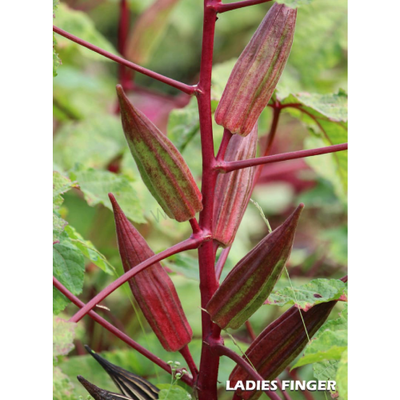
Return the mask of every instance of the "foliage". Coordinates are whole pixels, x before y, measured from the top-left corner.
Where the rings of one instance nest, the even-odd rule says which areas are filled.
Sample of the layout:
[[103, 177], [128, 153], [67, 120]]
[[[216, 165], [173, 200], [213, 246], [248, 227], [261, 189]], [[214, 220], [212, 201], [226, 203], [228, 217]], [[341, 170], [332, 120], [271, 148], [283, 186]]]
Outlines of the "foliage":
[[[61, 318], [54, 318], [53, 325], [53, 354], [55, 358], [55, 362], [57, 363], [57, 356], [63, 356], [68, 354], [74, 347], [73, 340], [75, 336], [75, 332], [76, 324], [66, 321]], [[57, 366], [53, 366], [53, 399], [60, 400], [82, 400], [82, 397], [76, 394], [74, 386], [69, 377], [63, 373], [61, 369]]]
[[339, 280], [315, 279], [306, 284], [299, 287], [288, 286], [274, 291], [270, 296], [266, 303], [272, 305], [283, 306], [287, 304], [296, 305], [305, 311], [309, 309], [314, 305], [338, 299], [345, 294], [346, 284]]

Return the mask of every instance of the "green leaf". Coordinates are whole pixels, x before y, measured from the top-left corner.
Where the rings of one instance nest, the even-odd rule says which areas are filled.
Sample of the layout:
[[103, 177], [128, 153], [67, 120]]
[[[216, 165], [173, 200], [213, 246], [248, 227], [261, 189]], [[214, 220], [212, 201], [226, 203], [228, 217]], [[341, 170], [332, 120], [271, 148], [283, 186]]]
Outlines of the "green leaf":
[[323, 360], [325, 361], [318, 362], [313, 364], [313, 369], [314, 377], [319, 380], [324, 381], [331, 380], [335, 380], [336, 373], [338, 368], [339, 362], [338, 360]]
[[329, 360], [340, 360], [342, 356], [343, 352], [347, 350], [347, 344], [348, 340], [347, 335], [347, 321], [348, 317], [347, 308], [347, 304], [337, 319], [326, 322], [320, 329], [315, 336], [315, 337], [306, 347], [303, 358], [302, 356], [292, 368], [296, 368], [303, 365]]
[[339, 393], [340, 399], [347, 400], [348, 398], [348, 354], [347, 350], [343, 352], [340, 362], [339, 362], [336, 376], [336, 380], [337, 386], [336, 388]]
[[[53, 32], [53, 77], [56, 77], [57, 75], [57, 69], [58, 67], [61, 63], [61, 61], [59, 57], [57, 51], [56, 53], [55, 47], [57, 44], [57, 42], [55, 38], [55, 34]], [[53, 18], [55, 18], [55, 11], [57, 10], [58, 6], [58, 0], [53, 0]]]
[[61, 60], [55, 48], [57, 44], [56, 37], [55, 39], [55, 35], [53, 32], [53, 77], [55, 77], [59, 74], [57, 72], [58, 67], [62, 64]]
[[212, 72], [212, 78], [211, 99], [218, 102], [219, 102], [230, 75], [237, 60], [238, 59], [234, 58], [214, 66]]
[[182, 153], [193, 138], [199, 131], [200, 128], [198, 111], [196, 99], [193, 98], [186, 107], [179, 109], [173, 109], [169, 116], [167, 131], [169, 139], [171, 140], [181, 153]]
[[[347, 84], [347, 0], [314, 0], [305, 6], [298, 9], [294, 42], [288, 62], [278, 85], [279, 88], [289, 88], [293, 91], [319, 91], [327, 93]], [[288, 5], [295, 6], [295, 1], [277, 0], [280, 2], [284, 1]], [[301, 1], [296, 1], [299, 6]]]
[[[61, 238], [61, 242], [53, 246], [53, 274], [72, 294], [77, 295], [81, 293], [83, 285], [84, 271], [85, 269], [84, 258], [80, 250], [69, 240], [64, 233]], [[54, 287], [53, 292], [53, 313], [57, 314], [65, 308], [69, 304], [69, 300], [56, 289]]]
[[69, 237], [72, 243], [81, 251], [83, 255], [87, 258], [94, 264], [108, 274], [113, 275], [115, 271], [115, 269], [107, 260], [105, 256], [100, 253], [92, 243], [92, 242], [84, 239], [73, 227], [69, 225], [65, 229], [65, 231]]
[[68, 376], [63, 373], [59, 367], [53, 367], [53, 400], [79, 400], [83, 398], [75, 394], [75, 388]]
[[277, 95], [278, 99], [281, 100], [282, 104], [293, 103], [301, 103], [302, 108], [323, 121], [327, 120], [320, 117], [325, 116], [333, 122], [347, 122], [347, 109], [348, 97], [345, 91], [341, 89], [336, 93], [329, 94], [307, 93], [307, 92], [292, 94], [284, 98], [281, 97], [278, 90]]
[[184, 253], [179, 253], [170, 257], [163, 263], [174, 272], [182, 275], [189, 279], [193, 279], [194, 280], [199, 281], [199, 268], [197, 259], [188, 255]]
[[56, 205], [60, 206], [62, 204], [63, 200], [61, 196], [61, 194], [63, 194], [70, 190], [71, 188], [76, 187], [76, 184], [72, 182], [69, 178], [64, 176], [60, 173], [56, 171], [53, 171], [53, 201]]
[[166, 384], [161, 384], [157, 385], [160, 390], [158, 399], [163, 400], [186, 400], [194, 398], [185, 390], [181, 387], [176, 385]]
[[125, 176], [112, 173], [108, 171], [102, 171], [91, 169], [86, 170], [79, 164], [76, 169], [70, 172], [70, 177], [78, 182], [81, 190], [84, 194], [85, 199], [90, 206], [94, 206], [101, 203], [112, 211], [112, 207], [108, 197], [108, 193], [113, 193], [125, 214], [130, 219], [138, 223], [146, 223], [136, 192], [132, 186], [131, 181]]
[[273, 291], [266, 302], [266, 304], [281, 306], [288, 304], [293, 305], [295, 304], [302, 309], [306, 311], [314, 305], [338, 299], [343, 295], [345, 295], [346, 288], [346, 284], [340, 280], [336, 279], [315, 279], [306, 284], [298, 287], [293, 287], [289, 286]]
[[66, 170], [71, 169], [77, 163], [82, 163], [85, 167], [100, 168], [104, 168], [115, 158], [123, 153], [126, 143], [119, 118], [109, 115], [100, 115], [95, 118], [92, 118], [77, 122], [69, 122], [62, 125], [54, 139], [54, 156], [60, 166]]
[[290, 7], [295, 8], [310, 4], [313, 0], [277, 0], [277, 3], [284, 4]]
[[[60, 69], [56, 80], [54, 80], [53, 101], [53, 113], [56, 118], [61, 121], [78, 120], [88, 118], [95, 124], [95, 120], [109, 113], [108, 110], [113, 106], [113, 102], [115, 98], [114, 83], [107, 74], [100, 71], [95, 74], [91, 71], [86, 71], [67, 64], [67, 59], [62, 69]], [[57, 130], [56, 140], [59, 133]]]
[[[59, 6], [59, 11], [57, 15], [57, 26], [62, 29], [92, 44], [101, 48], [106, 51], [116, 54], [117, 52], [114, 47], [95, 27], [93, 22], [86, 13], [69, 8], [66, 4], [62, 3]], [[110, 61], [109, 59], [61, 36], [58, 36], [58, 43], [60, 48], [71, 48], [78, 51], [83, 55], [91, 59], [99, 61]]]
[[70, 179], [62, 175], [58, 171], [53, 171], [53, 242], [59, 242], [62, 233], [67, 223], [61, 216], [58, 211], [63, 202], [63, 198], [61, 195], [69, 190], [76, 185], [72, 183]]
[[60, 240], [61, 235], [68, 223], [68, 222], [64, 220], [56, 210], [53, 210], [53, 243], [58, 243]]
[[[292, 94], [284, 98], [277, 92], [278, 99], [281, 99], [282, 104], [298, 104], [297, 106], [285, 108], [291, 115], [303, 121], [308, 128], [312, 136], [305, 139], [305, 148], [323, 147], [329, 145], [347, 143], [347, 95], [343, 90], [339, 90], [337, 94], [325, 94], [327, 95], [303, 93], [294, 95]], [[339, 198], [346, 202], [347, 192], [347, 151], [341, 151], [335, 153], [305, 158], [306, 162], [320, 175], [332, 183]]]
[[74, 347], [73, 341], [75, 337], [75, 331], [77, 324], [73, 322], [70, 322], [58, 317], [53, 317], [53, 356], [66, 355], [71, 351]]
[[329, 229], [324, 229], [320, 236], [321, 240], [325, 242], [327, 254], [329, 254], [330, 259], [339, 264], [346, 265], [348, 260], [348, 246], [347, 225], [339, 226]]
[[348, 308], [346, 303], [343, 310], [340, 314], [338, 318], [333, 320], [327, 321], [320, 329], [315, 337], [316, 338], [326, 330], [347, 330], [348, 314]]
[[304, 356], [300, 359], [297, 362], [292, 368], [296, 368], [308, 364], [325, 360], [340, 360], [342, 354], [347, 348], [347, 330], [333, 331], [327, 330], [319, 335], [318, 339], [314, 339], [306, 348]]
[[[338, 93], [326, 94], [309, 93], [283, 94], [278, 90], [276, 94], [278, 99], [283, 104], [300, 103], [297, 107], [301, 107], [301, 109], [306, 111], [319, 120], [319, 122], [326, 121], [329, 123], [336, 122], [347, 122], [347, 107], [348, 97], [345, 91], [340, 89]], [[305, 117], [305, 114], [295, 113], [295, 117], [300, 115]], [[306, 119], [307, 123], [313, 120]], [[293, 108], [287, 108], [287, 110], [293, 110]]]

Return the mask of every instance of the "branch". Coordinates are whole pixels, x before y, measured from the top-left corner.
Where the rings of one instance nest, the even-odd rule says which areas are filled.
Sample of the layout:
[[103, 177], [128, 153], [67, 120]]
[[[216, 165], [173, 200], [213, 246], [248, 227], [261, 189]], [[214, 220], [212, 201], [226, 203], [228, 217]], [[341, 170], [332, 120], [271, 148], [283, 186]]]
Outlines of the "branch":
[[[280, 104], [276, 101], [273, 106], [273, 118], [271, 124], [270, 130], [267, 139], [267, 143], [264, 151], [263, 154], [264, 157], [268, 156], [270, 151], [272, 147], [273, 142], [276, 135], [277, 127], [278, 125], [281, 112]], [[259, 179], [263, 169], [263, 165], [259, 165], [257, 169], [256, 170], [253, 182], [253, 187], [252, 189], [253, 191]]]
[[[120, 11], [118, 27], [118, 51], [124, 58], [126, 54], [126, 46], [127, 38], [129, 33], [130, 15], [129, 6], [128, 8], [127, 0], [120, 0]], [[125, 66], [120, 64], [119, 67], [119, 82], [125, 90], [133, 87], [132, 78], [132, 71], [128, 70]]]
[[179, 351], [185, 360], [190, 370], [193, 377], [193, 381], [196, 381], [197, 379], [198, 374], [198, 370], [196, 365], [194, 361], [191, 353], [188, 347], [188, 345], [186, 345], [180, 350]]
[[[262, 381], [264, 380], [262, 376], [243, 358], [233, 351], [226, 347], [222, 345], [216, 345], [212, 347], [221, 355], [228, 357], [234, 361], [242, 368], [256, 381]], [[275, 393], [270, 391], [264, 391], [270, 399], [275, 400], [281, 400], [279, 396]]]
[[245, 322], [245, 325], [251, 339], [253, 342], [256, 338], [256, 336], [252, 326], [249, 320]]
[[[116, 336], [138, 352], [169, 373], [171, 373], [170, 365], [165, 362], [149, 351], [136, 342], [127, 335], [118, 329], [103, 318], [93, 311], [91, 311], [88, 313], [91, 318]], [[75, 296], [67, 289], [53, 276], [53, 285], [64, 295], [73, 303], [80, 308], [84, 308], [85, 304]], [[183, 375], [181, 379], [186, 383], [191, 386], [193, 386], [193, 379], [189, 376]]]
[[216, 157], [217, 161], [221, 161], [224, 159], [225, 153], [227, 149], [229, 142], [233, 135], [229, 130], [225, 128], [224, 131], [221, 143], [219, 148], [218, 153]]
[[236, 3], [224, 4], [220, 3], [214, 5], [214, 9], [218, 12], [216, 13], [222, 13], [233, 10], [249, 6], [264, 3], [271, 1], [272, 0], [243, 0], [245, 1], [234, 2]]
[[[292, 380], [299, 381], [301, 380], [299, 376], [298, 375], [296, 370], [290, 370], [289, 366], [288, 368], [287, 366], [286, 371], [288, 374], [292, 379]], [[314, 400], [314, 398], [310, 392], [307, 389], [303, 390], [300, 389], [300, 391], [306, 400]]]
[[283, 391], [282, 383], [280, 379], [275, 380], [277, 381], [277, 385], [281, 392], [285, 400], [291, 400], [291, 398], [287, 393], [284, 389]]
[[221, 253], [217, 263], [215, 267], [215, 273], [218, 280], [220, 279], [222, 272], [224, 266], [229, 254], [231, 247], [232, 246], [227, 246], [229, 247], [224, 248]]
[[201, 231], [201, 229], [196, 218], [195, 217], [191, 219], [190, 218], [189, 222], [192, 228], [193, 234], [199, 234]]
[[191, 86], [167, 77], [133, 63], [123, 58], [108, 52], [67, 32], [53, 25], [53, 31], [66, 38], [77, 43], [114, 61], [134, 70], [150, 77], [173, 87], [180, 90], [185, 93], [190, 95], [194, 93], [196, 89], [196, 86]]
[[168, 249], [153, 256], [139, 264], [121, 276], [109, 285], [88, 302], [88, 303], [69, 320], [72, 322], [78, 322], [91, 310], [98, 304], [119, 287], [141, 271], [162, 260], [175, 254], [191, 249], [196, 249], [203, 242], [210, 238], [207, 236], [192, 236], [192, 237]]
[[349, 144], [345, 143], [319, 148], [308, 150], [303, 150], [278, 154], [270, 156], [262, 157], [251, 159], [238, 161], [224, 162], [219, 163], [216, 167], [219, 171], [225, 173], [240, 169], [271, 163], [284, 161], [313, 156], [337, 152], [340, 151], [344, 151], [348, 149], [348, 145]]

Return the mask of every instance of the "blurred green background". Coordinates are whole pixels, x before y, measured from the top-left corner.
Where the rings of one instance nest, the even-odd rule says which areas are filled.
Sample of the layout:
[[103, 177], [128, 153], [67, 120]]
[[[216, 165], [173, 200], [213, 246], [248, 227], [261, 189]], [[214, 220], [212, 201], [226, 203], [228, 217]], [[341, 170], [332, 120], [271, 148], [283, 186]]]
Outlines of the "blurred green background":
[[[54, 79], [54, 169], [59, 175], [78, 183], [61, 194], [64, 200], [57, 210], [59, 216], [96, 249], [98, 259], [92, 254], [85, 258], [84, 286], [80, 298], [86, 302], [123, 272], [117, 248], [113, 216], [107, 196], [108, 191], [115, 193], [124, 210], [156, 253], [190, 236], [190, 226], [167, 218], [142, 182], [126, 144], [116, 109], [115, 86], [118, 82], [118, 65], [57, 35], [56, 50], [62, 62]], [[346, 274], [347, 254], [347, 179], [338, 178], [347, 168], [330, 154], [306, 160], [266, 165], [252, 197], [261, 207], [273, 229], [284, 220], [298, 203], [304, 202], [306, 207], [300, 221], [292, 254], [287, 266], [294, 285], [300, 285], [316, 278], [339, 278]], [[288, 63], [278, 87], [280, 98], [303, 92], [332, 95], [347, 87], [347, 2], [343, 0], [315, 0], [299, 9], [294, 43]], [[175, 2], [162, 24], [158, 38], [151, 37], [141, 45], [153, 48], [143, 66], [175, 79], [191, 84], [197, 83], [201, 50], [202, 12], [203, 0], [181, 0]], [[104, 351], [109, 360], [156, 383], [169, 383], [169, 376], [87, 317], [77, 327], [74, 351], [57, 359], [57, 366], [73, 381], [69, 396], [59, 394], [60, 399], [86, 398], [87, 394], [74, 378], [79, 374], [102, 388], [115, 391], [115, 387], [109, 378], [85, 352], [82, 344], [88, 344], [97, 352]], [[196, 103], [173, 88], [140, 74], [134, 74], [136, 88], [129, 94], [133, 103], [149, 116], [171, 139], [181, 151], [199, 184], [201, 176], [201, 156]], [[61, 1], [55, 13], [54, 24], [117, 55], [119, 4], [118, 0], [88, 1]], [[213, 84], [213, 105], [218, 101], [235, 61], [272, 4], [266, 3], [218, 15], [215, 41]], [[163, 350], [132, 299], [128, 286], [124, 286], [102, 302], [112, 313], [100, 309], [96, 311], [162, 359], [184, 362], [179, 354], [168, 354]], [[172, 276], [194, 334], [194, 340], [189, 346], [197, 363], [200, 355], [201, 335], [198, 266], [195, 251], [172, 257], [164, 263], [174, 272]], [[272, 152], [277, 153], [324, 145], [324, 138], [313, 124], [294, 112], [283, 112]], [[256, 206], [249, 204], [228, 259], [223, 276], [268, 232]], [[256, 334], [289, 307], [264, 306], [250, 319]], [[139, 21], [139, 17], [153, 2], [149, 0], [128, 1], [132, 28]], [[268, 132], [271, 119], [271, 111], [268, 107], [259, 119], [259, 136], [261, 145]], [[222, 388], [234, 364], [223, 357], [219, 379]], [[249, 345], [249, 336], [244, 328], [232, 333], [243, 351]], [[72, 305], [65, 306], [59, 298], [61, 306], [55, 311], [67, 319], [78, 310]], [[313, 379], [313, 367], [308, 365], [296, 370], [303, 379]], [[219, 143], [223, 129], [215, 124], [215, 145]], [[331, 317], [337, 318], [344, 305], [339, 302]], [[234, 350], [239, 351], [226, 334], [225, 343]], [[312, 394], [316, 400], [325, 398], [325, 394], [316, 392]], [[290, 393], [293, 400], [305, 398], [299, 393]], [[221, 400], [230, 398], [221, 388]], [[281, 286], [288, 285], [283, 276]], [[67, 241], [74, 235], [69, 231]]]

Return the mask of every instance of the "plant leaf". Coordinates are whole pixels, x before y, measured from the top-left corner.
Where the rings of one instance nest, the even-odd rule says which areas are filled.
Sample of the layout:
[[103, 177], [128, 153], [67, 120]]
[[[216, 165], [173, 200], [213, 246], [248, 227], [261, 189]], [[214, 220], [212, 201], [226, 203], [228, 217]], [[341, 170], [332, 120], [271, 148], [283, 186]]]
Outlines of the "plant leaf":
[[83, 397], [75, 395], [75, 388], [69, 377], [63, 373], [59, 367], [53, 367], [53, 400], [79, 400]]
[[[94, 74], [88, 71], [83, 71], [77, 67], [67, 63], [67, 59], [65, 64], [54, 81], [53, 96], [53, 113], [57, 120], [62, 121], [79, 120], [90, 117], [92, 124], [96, 124], [96, 119], [101, 119], [108, 114], [108, 110], [112, 107], [113, 95], [107, 76], [103, 74]], [[57, 140], [58, 130], [55, 140]]]
[[122, 154], [126, 146], [126, 143], [122, 134], [122, 130], [120, 122], [116, 116], [106, 115], [100, 115], [95, 118], [86, 119], [78, 122], [69, 122], [62, 125], [54, 139], [54, 156], [60, 166], [66, 170], [70, 169], [77, 163], [82, 163], [85, 167], [100, 168], [105, 168], [113, 159]]
[[313, 365], [313, 369], [314, 377], [319, 380], [325, 381], [330, 380], [334, 380], [337, 372], [339, 361], [337, 360], [323, 360], [325, 361], [314, 363]]
[[219, 102], [230, 75], [237, 61], [237, 58], [234, 58], [214, 66], [212, 72], [211, 100]]
[[[283, 99], [278, 90], [277, 97], [284, 104], [297, 104], [297, 106], [285, 108], [291, 115], [303, 121], [308, 128], [312, 136], [306, 139], [305, 144], [305, 148], [312, 148], [345, 143], [347, 142], [347, 95], [343, 90], [339, 90], [337, 94], [313, 94], [307, 93], [291, 94]], [[332, 182], [338, 197], [345, 201], [347, 196], [347, 150], [321, 156], [306, 158], [306, 161], [318, 174]]]
[[113, 276], [115, 269], [108, 261], [104, 255], [100, 253], [90, 240], [85, 240], [72, 226], [68, 225], [65, 230], [71, 241], [82, 253], [88, 259], [94, 264], [108, 274]]
[[185, 390], [181, 387], [176, 385], [166, 384], [160, 384], [156, 386], [161, 389], [159, 393], [159, 399], [162, 400], [186, 400], [194, 398]]
[[[116, 54], [117, 52], [113, 45], [97, 30], [93, 22], [86, 13], [69, 8], [64, 2], [58, 5], [57, 24], [58, 27], [82, 39], [111, 53]], [[83, 55], [93, 60], [102, 61], [110, 61], [109, 59], [65, 38], [61, 36], [58, 36], [58, 40], [59, 48], [72, 48], [78, 51]]]
[[61, 194], [65, 193], [72, 188], [76, 186], [69, 178], [64, 176], [58, 172], [57, 171], [53, 171], [53, 202], [58, 206], [62, 205], [63, 200], [61, 196]]
[[186, 147], [198, 132], [200, 128], [198, 112], [196, 99], [193, 98], [185, 108], [175, 109], [169, 114], [168, 127], [167, 129], [169, 138], [182, 154]]
[[347, 48], [347, 0], [302, 1], [292, 0], [277, 0], [295, 8], [295, 3], [307, 6], [298, 8], [298, 16], [296, 25], [295, 44], [292, 49], [287, 65], [277, 86], [281, 88], [286, 87], [293, 91], [319, 91], [327, 93], [347, 84], [347, 62], [346, 58]]
[[[53, 245], [53, 275], [70, 291], [75, 295], [79, 295], [82, 291], [84, 274], [85, 267], [84, 258], [81, 252], [70, 240], [64, 233], [61, 237], [60, 243]], [[57, 314], [61, 311], [68, 305], [70, 301], [56, 289], [53, 287], [53, 313]]]
[[269, 304], [279, 306], [283, 306], [287, 304], [296, 305], [305, 311], [311, 308], [313, 305], [339, 299], [343, 295], [345, 295], [346, 285], [345, 283], [338, 279], [315, 279], [306, 284], [299, 287], [293, 287], [289, 286], [276, 290], [270, 295], [265, 304]]
[[307, 347], [304, 356], [292, 367], [295, 368], [308, 364], [325, 360], [340, 360], [342, 354], [347, 348], [347, 330], [333, 331], [327, 330], [320, 335], [319, 335], [318, 339], [313, 340]]
[[[57, 69], [61, 63], [61, 59], [59, 58], [58, 54], [55, 49], [55, 47], [57, 44], [57, 42], [55, 38], [55, 34], [53, 32], [53, 77], [56, 77], [57, 75]], [[53, 0], [53, 18], [55, 18], [55, 11], [57, 10], [58, 6], [58, 0]]]
[[170, 257], [163, 263], [174, 272], [182, 275], [189, 279], [193, 279], [194, 280], [199, 281], [199, 268], [197, 259], [188, 255], [184, 253], [179, 253]]
[[337, 386], [336, 388], [339, 393], [340, 399], [347, 400], [348, 398], [348, 366], [347, 368], [348, 360], [348, 354], [347, 350], [343, 352], [340, 362], [339, 361], [336, 377]]
[[293, 367], [294, 368], [304, 365], [327, 360], [340, 360], [342, 356], [343, 352], [347, 350], [347, 306], [346, 304], [338, 319], [328, 321], [320, 328], [313, 341], [310, 342], [306, 348], [303, 357], [299, 359]]
[[138, 197], [129, 179], [122, 175], [117, 175], [108, 171], [101, 171], [93, 169], [84, 169], [82, 165], [78, 165], [74, 170], [70, 172], [70, 177], [78, 182], [81, 190], [84, 194], [85, 199], [90, 206], [94, 206], [98, 204], [102, 204], [109, 209], [112, 210], [111, 204], [108, 198], [108, 193], [113, 193], [126, 214], [128, 218], [138, 223], [146, 223]]
[[68, 223], [62, 218], [58, 211], [64, 200], [61, 195], [76, 185], [68, 178], [62, 175], [58, 171], [53, 171], [53, 243], [58, 242], [63, 231], [65, 227]]
[[76, 323], [67, 321], [61, 318], [57, 317], [53, 317], [53, 356], [66, 355], [74, 348], [73, 339], [74, 341], [75, 335]]

